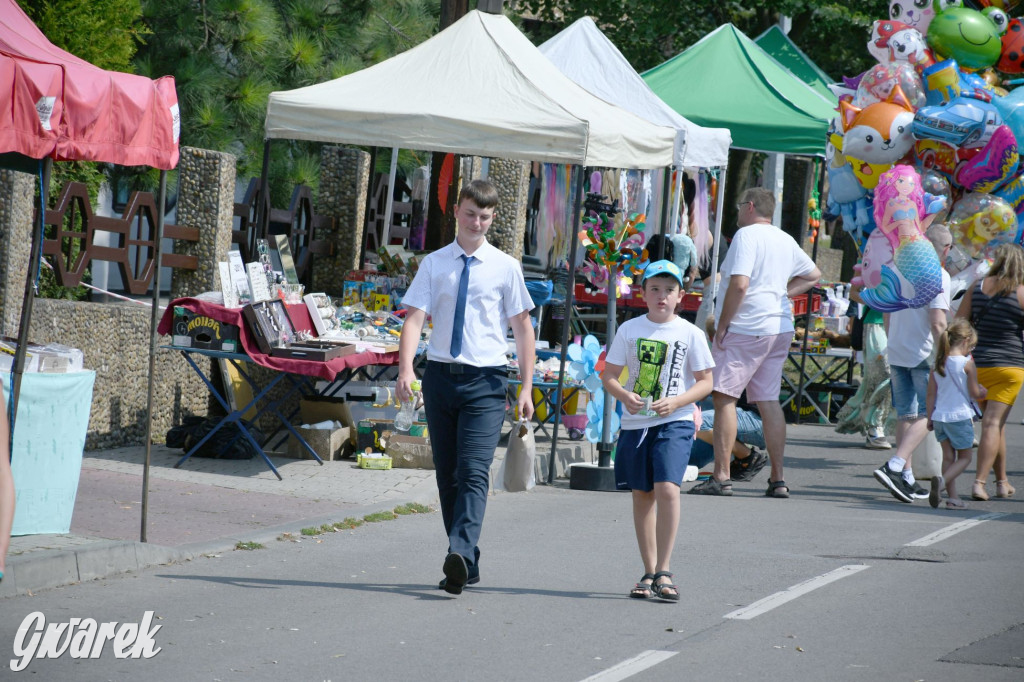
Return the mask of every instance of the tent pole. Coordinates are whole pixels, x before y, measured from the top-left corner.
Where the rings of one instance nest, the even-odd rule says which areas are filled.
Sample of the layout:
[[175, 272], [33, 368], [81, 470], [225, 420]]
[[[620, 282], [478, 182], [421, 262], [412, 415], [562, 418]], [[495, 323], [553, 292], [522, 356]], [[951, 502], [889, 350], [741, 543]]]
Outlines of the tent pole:
[[[39, 275], [49, 191], [52, 169], [52, 158], [48, 157], [40, 162], [40, 203], [38, 207], [38, 223], [32, 235], [29, 261], [16, 350], [13, 362], [13, 390], [11, 398], [9, 431], [12, 445], [13, 445], [17, 407], [24, 370], [33, 304], [37, 293], [37, 281]], [[14, 451], [11, 446], [11, 458]]]
[[[721, 229], [724, 203], [726, 176], [726, 165], [719, 168], [719, 180], [717, 184], [716, 208], [714, 240], [712, 254], [710, 289], [710, 293], [713, 302], [717, 294], [717, 287], [718, 263], [721, 241]], [[708, 291], [703, 293], [708, 296]], [[717, 330], [717, 319], [715, 322]]]
[[383, 225], [381, 243], [379, 246], [387, 246], [390, 242], [390, 230], [392, 223], [392, 217], [394, 198], [394, 193], [397, 173], [398, 157], [399, 147], [393, 147], [391, 151], [391, 160], [388, 180], [386, 200], [386, 206], [384, 216], [385, 220]]
[[147, 543], [148, 509], [149, 479], [151, 460], [152, 428], [152, 417], [154, 397], [154, 387], [153, 378], [154, 374], [160, 301], [160, 283], [162, 252], [162, 242], [164, 230], [164, 218], [166, 202], [166, 186], [167, 170], [160, 170], [159, 191], [155, 231], [155, 238], [153, 286], [151, 317], [148, 376], [148, 387], [146, 417], [146, 429], [141, 514], [140, 542]]
[[671, 197], [670, 189], [672, 170], [672, 166], [665, 166], [663, 173], [663, 187], [660, 218], [661, 218], [659, 232], [662, 238], [659, 245], [659, 251], [657, 260], [661, 260], [665, 258], [665, 237], [668, 232], [667, 226], [669, 222], [668, 218], [669, 214], [668, 205], [670, 195]]
[[[805, 331], [801, 345], [800, 373], [796, 398], [795, 420], [796, 424], [800, 424], [802, 411], [806, 376], [805, 372], [808, 340], [811, 327], [813, 287], [806, 292], [806, 312]], [[827, 170], [826, 165], [822, 162], [818, 179], [818, 200], [820, 203], [824, 190], [824, 184]], [[813, 238], [811, 259], [816, 264], [820, 234]]]
[[[674, 234], [675, 227], [679, 224], [680, 203], [682, 199], [682, 178], [684, 170], [682, 165], [675, 170], [674, 195], [675, 199], [672, 202], [671, 222], [670, 224]], [[689, 235], [688, 225], [682, 232]]]
[[244, 256], [250, 258], [249, 254], [256, 253], [256, 240], [260, 238], [266, 238], [268, 232], [270, 203], [269, 198], [269, 186], [270, 138], [266, 138], [264, 145], [260, 182], [259, 203], [257, 207], [256, 223], [249, 231], [247, 238], [247, 245], [248, 253]]
[[568, 264], [568, 275], [566, 281], [565, 305], [560, 354], [560, 362], [556, 396], [557, 396], [551, 448], [549, 462], [547, 484], [553, 484], [555, 475], [555, 461], [563, 403], [563, 387], [574, 300], [575, 272], [575, 263], [578, 245], [578, 228], [581, 217], [583, 186], [586, 169], [577, 164], [572, 167], [575, 178], [573, 217], [570, 227], [571, 235], [571, 243]]

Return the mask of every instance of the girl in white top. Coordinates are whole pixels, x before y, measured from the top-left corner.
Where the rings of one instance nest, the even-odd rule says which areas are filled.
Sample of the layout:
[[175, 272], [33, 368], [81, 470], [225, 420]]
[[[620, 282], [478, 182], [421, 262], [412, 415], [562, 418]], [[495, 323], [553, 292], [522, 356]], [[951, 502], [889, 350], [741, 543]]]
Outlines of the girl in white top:
[[929, 500], [932, 507], [938, 507], [940, 490], [944, 483], [947, 493], [946, 508], [963, 509], [965, 505], [955, 492], [955, 480], [966, 468], [972, 459], [974, 438], [973, 419], [976, 413], [975, 400], [985, 400], [986, 389], [979, 384], [975, 364], [970, 354], [977, 341], [976, 331], [966, 319], [954, 319], [940, 337], [934, 366], [930, 375], [927, 394], [927, 428], [934, 431], [943, 451], [942, 475], [932, 478]]

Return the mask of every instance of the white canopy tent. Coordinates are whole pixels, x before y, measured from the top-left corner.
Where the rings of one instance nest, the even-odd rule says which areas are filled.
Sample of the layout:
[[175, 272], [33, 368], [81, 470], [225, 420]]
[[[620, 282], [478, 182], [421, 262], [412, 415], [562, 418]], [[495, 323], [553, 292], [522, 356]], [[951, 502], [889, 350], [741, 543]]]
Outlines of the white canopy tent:
[[648, 121], [595, 97], [560, 72], [506, 17], [473, 10], [448, 28], [407, 51], [371, 67], [331, 81], [289, 91], [273, 92], [269, 98], [265, 127], [267, 139], [293, 139], [426, 150], [522, 160], [622, 168], [653, 168], [671, 165], [675, 130]]
[[677, 131], [676, 151], [673, 162], [678, 166], [710, 168], [727, 166], [732, 137], [727, 128], [708, 128], [697, 125], [679, 114], [654, 93], [643, 79], [632, 67], [616, 46], [601, 31], [591, 17], [582, 17], [540, 46], [539, 50], [564, 74], [591, 93], [655, 124], [671, 127]]
[[[616, 47], [597, 26], [592, 17], [582, 17], [540, 46], [540, 51], [567, 76], [588, 91], [653, 123], [670, 127], [677, 131], [673, 162], [676, 167], [725, 168], [728, 164], [728, 153], [733, 139], [727, 128], [707, 128], [693, 123], [672, 108], [656, 95]], [[667, 194], [651, 216], [661, 225], [660, 233], [664, 235], [667, 228], [663, 211], [667, 198]], [[672, 203], [668, 224], [678, 224], [678, 200]], [[716, 213], [715, 239], [720, 232], [721, 207]], [[675, 196], [679, 198], [681, 178], [681, 172], [677, 176]]]
[[[410, 50], [354, 74], [306, 88], [270, 93], [265, 124], [265, 139], [297, 139], [335, 143], [393, 147], [576, 165], [574, 214], [569, 263], [575, 262], [583, 183], [582, 166], [647, 169], [667, 167], [673, 163], [677, 129], [652, 123], [588, 92], [559, 71], [506, 17], [473, 10], [443, 31]], [[569, 324], [563, 327], [561, 366], [557, 394], [561, 403]], [[565, 309], [572, 310], [574, 273], [570, 272]], [[555, 420], [552, 450], [556, 450], [560, 420]], [[548, 478], [554, 477], [553, 457]], [[264, 184], [268, 154], [265, 150]]]

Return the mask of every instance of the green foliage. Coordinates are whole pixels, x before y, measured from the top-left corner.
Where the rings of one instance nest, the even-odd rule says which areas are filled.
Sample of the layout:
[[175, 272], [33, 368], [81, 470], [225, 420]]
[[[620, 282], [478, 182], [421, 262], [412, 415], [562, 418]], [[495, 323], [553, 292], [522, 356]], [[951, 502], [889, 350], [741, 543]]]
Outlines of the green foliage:
[[[169, 74], [175, 77], [181, 112], [181, 144], [232, 153], [238, 157], [238, 173], [241, 178], [259, 175], [262, 164], [265, 111], [270, 93], [323, 82], [363, 69], [422, 42], [436, 30], [438, 7], [428, 0], [208, 0], [201, 4], [191, 0], [142, 0], [144, 24], [151, 33], [135, 60], [139, 72], [153, 78]], [[316, 188], [319, 174], [319, 144], [285, 140], [273, 142], [270, 168], [271, 198], [276, 206], [286, 203], [295, 184], [304, 183]]]
[[240, 541], [236, 543], [235, 550], [241, 550], [252, 551], [254, 550], [265, 549], [265, 545], [261, 543], [253, 541]]
[[[138, 44], [147, 33], [147, 29], [141, 22], [141, 0], [109, 0], [99, 3], [89, 0], [17, 0], [19, 4], [52, 44], [102, 69], [132, 73], [132, 61]], [[109, 165], [89, 162], [61, 162], [53, 165], [49, 199], [51, 207], [67, 182], [82, 182], [88, 189], [91, 200], [95, 201]], [[39, 294], [45, 298], [84, 300], [89, 296], [86, 287], [70, 289], [58, 285], [55, 277], [49, 269], [43, 268], [40, 275]], [[78, 251], [76, 242], [73, 246], [73, 258]], [[86, 281], [91, 280], [87, 272]]]
[[793, 27], [790, 36], [819, 66], [837, 80], [843, 75], [856, 75], [872, 65], [873, 61], [866, 49], [872, 20], [887, 18], [888, 4], [887, 0], [860, 0], [855, 3], [844, 0], [691, 0], [687, 2], [662, 2], [655, 0], [522, 0], [516, 5], [538, 20], [524, 22], [524, 27], [536, 43], [541, 43], [582, 16], [591, 16], [637, 71], [645, 71], [680, 53], [723, 23], [732, 23], [752, 39], [778, 22], [780, 16], [792, 17]]

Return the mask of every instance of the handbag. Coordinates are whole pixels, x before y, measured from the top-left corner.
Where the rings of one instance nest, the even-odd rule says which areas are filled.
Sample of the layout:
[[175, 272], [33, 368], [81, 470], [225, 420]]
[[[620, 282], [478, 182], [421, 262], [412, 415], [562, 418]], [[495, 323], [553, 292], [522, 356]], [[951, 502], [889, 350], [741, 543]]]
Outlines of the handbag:
[[852, 319], [850, 330], [850, 347], [856, 351], [864, 351], [864, 323], [862, 317], [854, 315]]

